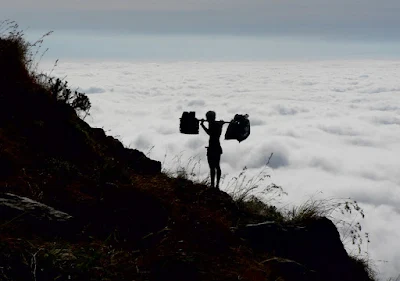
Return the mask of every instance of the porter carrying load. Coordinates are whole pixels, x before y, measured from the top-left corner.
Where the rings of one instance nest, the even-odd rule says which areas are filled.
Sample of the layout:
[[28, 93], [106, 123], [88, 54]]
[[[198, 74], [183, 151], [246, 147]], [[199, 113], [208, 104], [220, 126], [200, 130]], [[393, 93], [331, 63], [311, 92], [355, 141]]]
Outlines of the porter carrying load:
[[[235, 139], [240, 142], [246, 139], [250, 133], [250, 124], [247, 113], [244, 115], [236, 114], [231, 122], [226, 122], [222, 120], [216, 121], [216, 114], [213, 110], [206, 113], [206, 120], [204, 119], [199, 120], [195, 116], [195, 112], [183, 112], [182, 116], [180, 119], [180, 132], [184, 134], [199, 134], [199, 123], [209, 137], [209, 142], [207, 147], [207, 159], [210, 169], [210, 183], [212, 188], [216, 187], [218, 190], [221, 177], [221, 171], [220, 162], [223, 151], [220, 142], [220, 137], [222, 133], [223, 125], [227, 123], [229, 124], [225, 136], [225, 140]], [[204, 122], [208, 122], [208, 127], [204, 126]]]
[[[226, 122], [222, 120], [217, 122], [229, 123], [225, 136], [225, 140], [230, 140], [234, 139], [240, 142], [246, 139], [250, 134], [250, 122], [248, 118], [250, 116], [247, 114], [242, 115], [237, 113], [230, 122]], [[203, 120], [204, 121], [208, 121], [203, 119], [200, 120], [196, 118], [196, 112], [183, 112], [182, 116], [180, 119], [180, 133], [187, 134], [199, 134], [199, 122]]]

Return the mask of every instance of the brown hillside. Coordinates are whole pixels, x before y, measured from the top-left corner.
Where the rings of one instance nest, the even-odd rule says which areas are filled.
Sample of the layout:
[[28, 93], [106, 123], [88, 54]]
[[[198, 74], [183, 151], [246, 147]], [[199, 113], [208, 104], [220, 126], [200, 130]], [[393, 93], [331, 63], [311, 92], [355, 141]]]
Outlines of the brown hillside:
[[270, 215], [253, 214], [250, 209], [238, 204], [227, 193], [180, 178], [171, 178], [161, 172], [161, 164], [146, 157], [142, 152], [124, 147], [117, 139], [106, 135], [102, 129], [89, 127], [69, 104], [55, 96], [50, 82], [42, 79], [27, 69], [27, 44], [20, 36], [11, 36], [0, 39], [0, 155], [0, 280], [235, 280], [371, 280], [362, 265], [347, 256], [334, 225], [326, 219], [307, 222], [303, 225], [289, 225], [282, 223], [252, 225], [248, 223], [261, 223], [272, 219]]

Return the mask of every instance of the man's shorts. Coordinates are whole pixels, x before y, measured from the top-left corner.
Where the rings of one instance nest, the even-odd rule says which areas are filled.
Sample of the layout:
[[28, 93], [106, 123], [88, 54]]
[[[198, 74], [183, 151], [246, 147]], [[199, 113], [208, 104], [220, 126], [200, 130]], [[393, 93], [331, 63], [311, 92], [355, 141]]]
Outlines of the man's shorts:
[[208, 147], [207, 150], [207, 159], [210, 166], [211, 167], [215, 167], [219, 166], [222, 150], [221, 146], [218, 146], [214, 147]]

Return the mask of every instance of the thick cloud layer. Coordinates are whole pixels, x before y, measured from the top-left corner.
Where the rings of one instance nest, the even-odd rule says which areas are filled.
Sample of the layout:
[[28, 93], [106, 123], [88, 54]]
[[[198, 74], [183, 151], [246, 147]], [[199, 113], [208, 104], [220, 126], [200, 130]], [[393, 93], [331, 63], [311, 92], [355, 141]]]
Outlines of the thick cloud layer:
[[[92, 125], [103, 128], [110, 134], [118, 137], [127, 146], [140, 149], [150, 156], [163, 162], [165, 169], [175, 170], [182, 166], [196, 174], [195, 178], [200, 180], [207, 177], [208, 167], [205, 158], [206, 134], [201, 131], [199, 135], [184, 135], [179, 133], [179, 119], [183, 111], [195, 111], [198, 118], [203, 118], [207, 110], [216, 110], [218, 119], [231, 120], [236, 113], [248, 113], [252, 124], [250, 137], [240, 144], [235, 141], [222, 141], [224, 153], [221, 160], [224, 177], [223, 188], [229, 190], [232, 177], [237, 176], [246, 167], [246, 177], [250, 178], [266, 170], [271, 175], [271, 179], [266, 179], [265, 184], [272, 182], [282, 186], [288, 194], [281, 203], [281, 207], [299, 204], [316, 195], [325, 198], [351, 198], [357, 200], [365, 210], [366, 219], [361, 222], [365, 230], [370, 233], [371, 243], [363, 249], [376, 264], [382, 280], [400, 273], [400, 181], [400, 81], [400, 62], [378, 61], [327, 61], [323, 62], [290, 62], [208, 63], [204, 62], [160, 63], [125, 63], [79, 62], [61, 63], [53, 73], [63, 78], [66, 74], [70, 85], [78, 86], [89, 94], [93, 107], [87, 121]], [[351, 242], [348, 247], [352, 250]]]

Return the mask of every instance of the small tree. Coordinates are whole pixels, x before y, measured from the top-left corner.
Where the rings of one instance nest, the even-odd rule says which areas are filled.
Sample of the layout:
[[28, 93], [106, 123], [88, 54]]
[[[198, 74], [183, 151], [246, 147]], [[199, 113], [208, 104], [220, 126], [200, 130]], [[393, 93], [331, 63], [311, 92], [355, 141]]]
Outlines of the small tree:
[[45, 86], [50, 91], [52, 96], [56, 101], [60, 101], [67, 104], [73, 108], [77, 113], [84, 112], [84, 119], [88, 115], [91, 105], [89, 98], [83, 93], [76, 91], [72, 91], [68, 86], [68, 81], [63, 81], [59, 78], [55, 79], [53, 77], [49, 77], [45, 76], [47, 77], [47, 82]]

